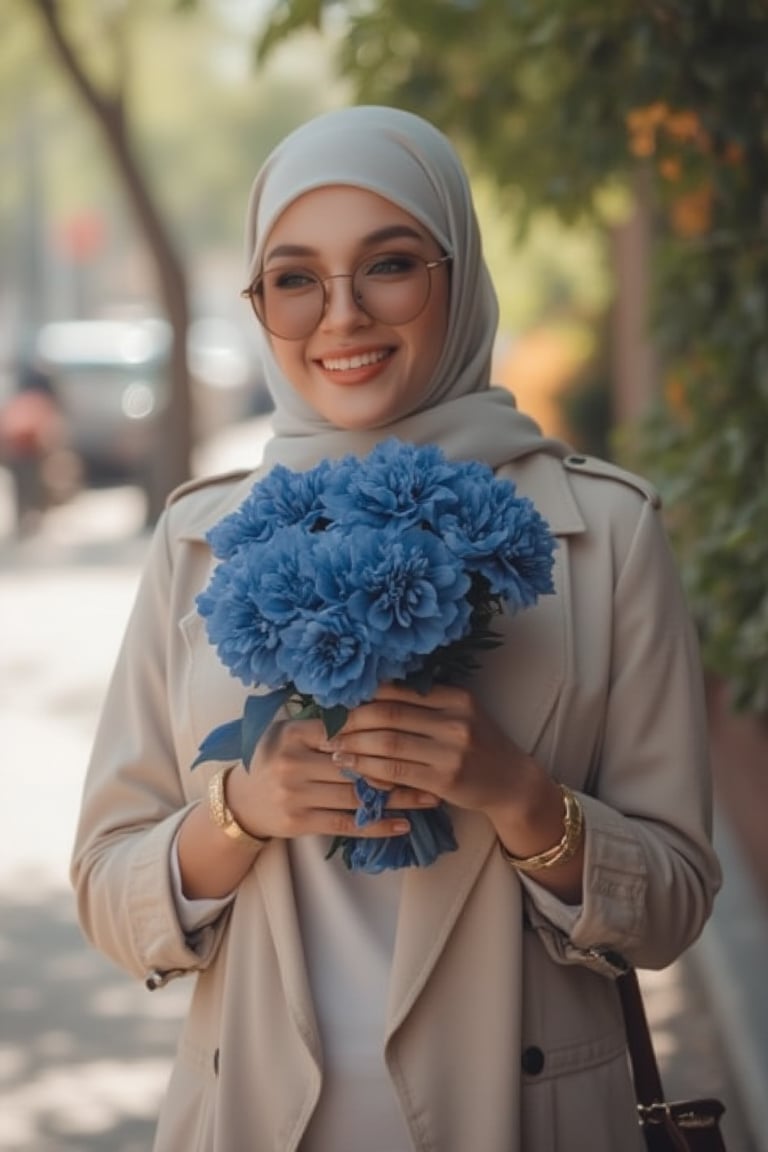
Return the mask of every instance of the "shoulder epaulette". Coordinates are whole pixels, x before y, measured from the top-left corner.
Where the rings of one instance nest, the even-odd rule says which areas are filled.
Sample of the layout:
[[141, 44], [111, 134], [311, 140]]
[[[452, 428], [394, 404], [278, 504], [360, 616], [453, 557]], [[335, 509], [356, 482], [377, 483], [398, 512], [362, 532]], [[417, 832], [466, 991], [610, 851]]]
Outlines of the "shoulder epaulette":
[[252, 470], [246, 469], [238, 469], [229, 472], [191, 479], [180, 485], [170, 492], [166, 499], [166, 507], [170, 506], [189, 493], [206, 488], [223, 484], [234, 483], [246, 478]]
[[656, 508], [660, 508], [662, 503], [660, 495], [654, 485], [641, 476], [598, 458], [579, 454], [572, 454], [564, 458], [563, 463], [567, 470], [600, 478], [613, 480], [624, 484], [636, 490]]

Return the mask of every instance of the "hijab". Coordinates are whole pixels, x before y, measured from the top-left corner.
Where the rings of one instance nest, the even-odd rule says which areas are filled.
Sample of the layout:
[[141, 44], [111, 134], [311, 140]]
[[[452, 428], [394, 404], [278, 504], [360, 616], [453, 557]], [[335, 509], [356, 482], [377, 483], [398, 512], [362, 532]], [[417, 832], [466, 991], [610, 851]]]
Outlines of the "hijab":
[[540, 450], [564, 457], [568, 449], [558, 441], [545, 439], [535, 422], [517, 410], [513, 396], [506, 389], [490, 385], [492, 357], [498, 319], [498, 302], [485, 261], [468, 178], [453, 146], [433, 125], [411, 113], [384, 106], [355, 106], [328, 112], [306, 123], [285, 138], [265, 161], [251, 188], [246, 221], [246, 257], [248, 284], [260, 274], [268, 234], [287, 207], [303, 194], [328, 185], [345, 185], [372, 191], [405, 210], [430, 231], [445, 253], [451, 256], [451, 294], [446, 340], [431, 380], [412, 411], [382, 428], [347, 430], [335, 428], [301, 398], [280, 370], [264, 333], [264, 372], [274, 404], [273, 437], [266, 446], [263, 462], [269, 466], [278, 462], [294, 469], [310, 468], [322, 458], [336, 458], [350, 452], [363, 456], [384, 438], [394, 437], [414, 444], [437, 443], [450, 459], [479, 459], [494, 467]]

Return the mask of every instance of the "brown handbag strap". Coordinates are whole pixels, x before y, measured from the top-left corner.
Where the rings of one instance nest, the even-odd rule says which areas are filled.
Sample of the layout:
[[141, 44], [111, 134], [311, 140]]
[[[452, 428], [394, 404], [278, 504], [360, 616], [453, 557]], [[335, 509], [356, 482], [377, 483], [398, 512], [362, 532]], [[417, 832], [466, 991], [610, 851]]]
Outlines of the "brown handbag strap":
[[661, 1079], [646, 1015], [641, 991], [635, 971], [631, 970], [618, 978], [617, 983], [623, 1011], [636, 1095], [639, 1104], [647, 1106], [663, 1101], [664, 1097]]

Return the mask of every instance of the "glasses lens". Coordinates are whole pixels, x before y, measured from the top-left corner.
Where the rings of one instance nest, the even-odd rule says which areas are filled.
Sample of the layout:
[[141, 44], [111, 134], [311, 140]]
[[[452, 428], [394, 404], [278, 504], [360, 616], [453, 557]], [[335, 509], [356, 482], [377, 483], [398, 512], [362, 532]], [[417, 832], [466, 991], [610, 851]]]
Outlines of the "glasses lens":
[[356, 268], [353, 277], [353, 290], [356, 302], [371, 317], [384, 323], [395, 325], [406, 323], [416, 318], [426, 305], [430, 291], [430, 280], [429, 269], [421, 258], [410, 254], [386, 253], [367, 259]]
[[320, 321], [324, 307], [324, 289], [319, 279], [310, 271], [297, 268], [281, 268], [265, 272], [251, 294], [251, 300], [256, 314], [266, 329], [275, 335], [284, 339], [299, 339], [310, 334]]

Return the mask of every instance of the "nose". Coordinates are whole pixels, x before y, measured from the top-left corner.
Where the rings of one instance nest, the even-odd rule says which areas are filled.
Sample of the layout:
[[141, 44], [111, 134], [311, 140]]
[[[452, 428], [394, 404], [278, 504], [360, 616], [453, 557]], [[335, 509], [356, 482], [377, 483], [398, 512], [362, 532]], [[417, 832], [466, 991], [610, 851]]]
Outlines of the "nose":
[[324, 279], [323, 284], [325, 295], [324, 310], [320, 326], [326, 330], [348, 330], [356, 327], [363, 323], [370, 323], [370, 319], [355, 295], [352, 274], [334, 274]]

